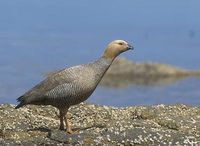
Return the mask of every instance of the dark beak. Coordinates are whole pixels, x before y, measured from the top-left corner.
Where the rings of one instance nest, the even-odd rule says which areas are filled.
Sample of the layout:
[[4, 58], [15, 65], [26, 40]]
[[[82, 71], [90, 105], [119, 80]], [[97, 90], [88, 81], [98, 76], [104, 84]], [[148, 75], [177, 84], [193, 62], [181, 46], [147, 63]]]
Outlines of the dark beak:
[[133, 50], [135, 48], [129, 44], [128, 43], [128, 48], [129, 50]]

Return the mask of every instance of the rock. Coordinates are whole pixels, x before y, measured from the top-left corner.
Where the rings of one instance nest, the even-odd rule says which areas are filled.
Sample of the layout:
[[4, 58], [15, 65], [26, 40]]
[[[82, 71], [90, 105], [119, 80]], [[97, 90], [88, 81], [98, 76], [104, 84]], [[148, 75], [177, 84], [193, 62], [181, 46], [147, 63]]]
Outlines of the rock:
[[169, 129], [175, 130], [179, 130], [180, 126], [181, 125], [177, 124], [179, 123], [173, 120], [159, 119], [157, 122], [158, 124]]
[[66, 131], [54, 130], [50, 132], [49, 131], [48, 137], [49, 139], [63, 143], [69, 143], [70, 141], [68, 135], [64, 132]]
[[146, 119], [153, 119], [157, 117], [158, 116], [157, 111], [158, 110], [151, 108], [153, 107], [149, 107], [142, 109], [143, 108], [138, 108], [135, 110], [135, 114], [133, 115], [137, 118]]
[[131, 61], [124, 58], [117, 58], [113, 63], [111, 67], [108, 70], [106, 74], [109, 75], [115, 76], [116, 75], [121, 75], [128, 76], [130, 75], [138, 77], [143, 77], [154, 76], [159, 77], [176, 76], [181, 76], [196, 75], [200, 75], [200, 70], [192, 71], [191, 71], [173, 66], [172, 65], [149, 62], [141, 63], [136, 63]]
[[190, 106], [181, 104], [173, 105], [140, 106], [135, 106], [123, 108], [110, 107], [106, 106], [93, 105], [85, 103], [82, 103], [78, 105], [71, 107], [69, 111], [70, 119], [75, 133], [71, 135], [67, 134], [63, 131], [57, 130], [59, 126], [59, 120], [56, 109], [50, 106], [29, 106], [16, 110], [14, 109], [14, 105], [6, 104], [0, 105], [0, 145], [55, 145], [103, 145], [101, 144], [110, 145], [139, 145], [137, 146], [150, 145], [154, 146], [163, 145], [200, 145], [200, 107]]
[[191, 76], [200, 76], [200, 70], [191, 71], [173, 66], [171, 65], [156, 63], [149, 62], [141, 63], [136, 63], [131, 61], [124, 58], [117, 58], [113, 63], [103, 78], [101, 82], [102, 85], [105, 85], [115, 87], [125, 87], [131, 84], [147, 85], [152, 84], [160, 85], [161, 84], [167, 84], [172, 83], [183, 78]]

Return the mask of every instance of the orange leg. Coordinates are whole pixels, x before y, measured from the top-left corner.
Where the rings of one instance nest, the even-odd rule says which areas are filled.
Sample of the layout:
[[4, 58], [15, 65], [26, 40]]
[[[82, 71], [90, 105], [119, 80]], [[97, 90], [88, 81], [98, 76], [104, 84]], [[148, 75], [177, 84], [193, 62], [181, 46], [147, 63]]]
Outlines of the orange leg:
[[64, 117], [64, 119], [66, 126], [66, 133], [72, 134], [73, 132], [71, 128], [71, 126], [67, 117], [67, 111]]

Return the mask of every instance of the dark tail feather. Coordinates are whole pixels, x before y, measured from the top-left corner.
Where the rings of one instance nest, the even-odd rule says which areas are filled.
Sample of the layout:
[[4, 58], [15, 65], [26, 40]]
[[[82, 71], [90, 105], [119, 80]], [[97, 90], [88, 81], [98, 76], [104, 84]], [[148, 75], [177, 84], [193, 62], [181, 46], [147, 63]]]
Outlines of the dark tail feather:
[[18, 101], [16, 102], [20, 102], [23, 101], [23, 97], [25, 96], [21, 96], [16, 99]]
[[23, 101], [23, 96], [19, 96], [21, 97], [17, 98], [17, 102], [21, 102], [14, 108], [17, 109], [25, 105], [26, 104], [24, 100]]
[[14, 108], [17, 109], [25, 105], [23, 102], [20, 103]]

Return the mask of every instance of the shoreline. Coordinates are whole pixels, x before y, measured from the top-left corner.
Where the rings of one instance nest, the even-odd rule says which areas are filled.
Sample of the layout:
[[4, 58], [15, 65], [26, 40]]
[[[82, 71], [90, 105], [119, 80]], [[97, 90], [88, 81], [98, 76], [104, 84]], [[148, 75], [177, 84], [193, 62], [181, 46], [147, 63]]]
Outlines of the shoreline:
[[45, 144], [56, 145], [92, 145], [100, 144], [111, 145], [155, 145], [153, 146], [160, 145], [200, 145], [200, 107], [180, 104], [172, 105], [167, 105], [137, 106], [133, 106], [122, 108], [107, 106], [94, 105], [94, 104], [81, 103], [81, 104], [71, 107], [69, 113], [70, 121], [74, 130], [79, 130], [70, 136], [63, 131], [57, 130], [59, 126], [59, 119], [57, 116], [58, 111], [54, 108], [50, 106], [26, 106], [17, 110], [14, 109], [14, 105], [8, 104], [4, 104], [0, 105], [0, 120], [3, 121], [0, 125], [0, 144], [19, 145], [34, 145], [32, 144], [41, 145]]

